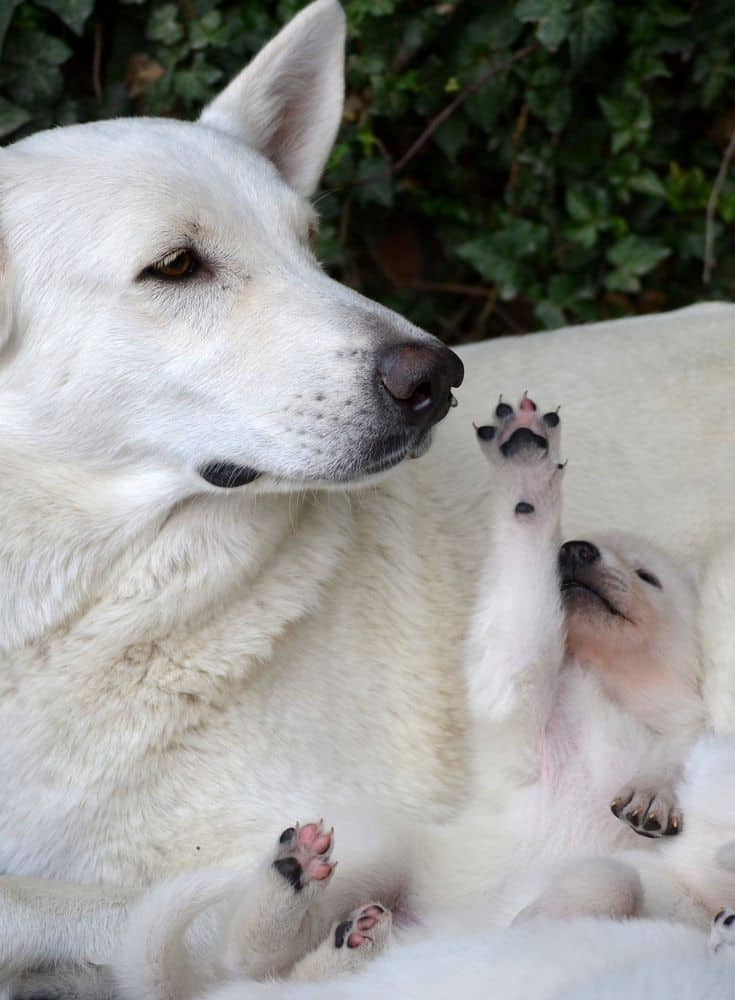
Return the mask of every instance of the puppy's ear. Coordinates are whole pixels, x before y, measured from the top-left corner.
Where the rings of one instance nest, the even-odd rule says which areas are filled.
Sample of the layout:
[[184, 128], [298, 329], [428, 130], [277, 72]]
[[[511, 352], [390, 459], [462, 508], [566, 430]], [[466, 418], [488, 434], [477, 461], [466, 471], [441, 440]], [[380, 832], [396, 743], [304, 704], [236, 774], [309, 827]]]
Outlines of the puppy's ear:
[[272, 160], [286, 181], [301, 194], [309, 196], [316, 187], [333, 144], [341, 117], [344, 97], [344, 63], [345, 17], [338, 0], [316, 0], [301, 11], [203, 111], [200, 122], [208, 126], [235, 135]]

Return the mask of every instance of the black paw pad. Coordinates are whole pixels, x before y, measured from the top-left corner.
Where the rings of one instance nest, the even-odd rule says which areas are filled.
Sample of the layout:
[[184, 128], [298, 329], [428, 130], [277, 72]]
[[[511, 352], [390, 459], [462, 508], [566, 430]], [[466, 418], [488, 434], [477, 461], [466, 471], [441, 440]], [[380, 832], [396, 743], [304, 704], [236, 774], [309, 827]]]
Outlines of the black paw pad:
[[279, 859], [274, 862], [274, 867], [289, 883], [296, 891], [300, 891], [303, 887], [302, 879], [303, 871], [301, 864], [294, 857], [286, 857], [288, 858]]
[[495, 411], [495, 415], [500, 419], [505, 419], [513, 415], [513, 408], [508, 404], [503, 402], [499, 402], [497, 406]]
[[279, 838], [279, 843], [282, 844], [289, 843], [292, 841], [296, 831], [295, 827], [289, 827], [283, 831]]
[[541, 450], [545, 452], [549, 449], [547, 440], [524, 426], [517, 429], [505, 443], [501, 446], [501, 450], [505, 457], [511, 457], [526, 449], [532, 449]]
[[543, 415], [544, 422], [548, 427], [553, 428], [557, 426], [560, 422], [560, 418], [556, 412], [549, 412]]
[[345, 920], [338, 925], [335, 931], [335, 947], [339, 948], [343, 947], [346, 938], [352, 928], [352, 920]]
[[613, 814], [616, 818], [620, 818], [624, 806], [622, 802], [618, 800], [612, 802], [610, 807]]
[[650, 832], [657, 832], [661, 830], [661, 824], [657, 817], [653, 816], [647, 819], [644, 825], [643, 830]]
[[735, 921], [735, 914], [729, 914], [723, 921], [724, 926], [731, 926]]
[[527, 502], [520, 501], [515, 508], [515, 514], [528, 514], [533, 513], [535, 509], [533, 505]]
[[477, 437], [485, 441], [489, 441], [493, 439], [497, 429], [491, 425], [484, 425], [476, 428]]

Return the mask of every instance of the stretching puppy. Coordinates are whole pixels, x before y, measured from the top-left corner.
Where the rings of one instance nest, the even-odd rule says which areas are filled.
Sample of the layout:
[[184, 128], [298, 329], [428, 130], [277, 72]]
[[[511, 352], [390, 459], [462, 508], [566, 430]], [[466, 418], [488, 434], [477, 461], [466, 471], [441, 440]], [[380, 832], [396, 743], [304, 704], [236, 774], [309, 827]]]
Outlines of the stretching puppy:
[[[304, 980], [353, 969], [384, 945], [390, 920], [383, 904], [391, 903], [399, 924], [420, 920], [422, 937], [468, 927], [484, 928], [533, 917], [664, 915], [706, 926], [733, 878], [713, 861], [717, 842], [701, 838], [702, 865], [693, 864], [698, 850], [681, 837], [676, 850], [642, 851], [633, 831], [650, 839], [678, 833], [683, 822], [673, 794], [686, 755], [704, 724], [696, 633], [697, 597], [694, 580], [653, 547], [626, 537], [558, 544], [563, 468], [559, 461], [559, 419], [556, 413], [541, 414], [526, 396], [516, 412], [503, 401], [497, 407], [498, 426], [478, 428], [478, 437], [495, 473], [495, 511], [490, 528], [491, 548], [468, 651], [468, 684], [476, 762], [473, 801], [462, 816], [450, 825], [406, 832], [390, 821], [365, 819], [355, 859], [332, 888], [331, 836], [315, 824], [285, 832], [259, 888], [222, 884], [201, 873], [153, 890], [133, 912], [126, 944], [118, 960], [119, 979], [131, 997], [189, 996], [218, 976], [281, 974]], [[228, 901], [217, 907], [184, 938], [191, 917], [225, 895]], [[381, 900], [341, 920], [365, 893]], [[321, 850], [302, 851], [304, 837]], [[735, 825], [715, 835], [731, 840]], [[472, 844], [472, 850], [457, 852], [457, 844]]]

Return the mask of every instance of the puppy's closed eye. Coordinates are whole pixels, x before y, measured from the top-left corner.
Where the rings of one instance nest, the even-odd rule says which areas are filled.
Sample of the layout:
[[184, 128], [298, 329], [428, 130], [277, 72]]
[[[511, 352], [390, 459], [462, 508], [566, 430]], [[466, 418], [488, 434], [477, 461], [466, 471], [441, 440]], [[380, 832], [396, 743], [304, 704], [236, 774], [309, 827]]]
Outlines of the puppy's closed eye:
[[655, 575], [643, 569], [636, 570], [638, 576], [645, 582], [658, 589], [663, 589], [661, 582]]

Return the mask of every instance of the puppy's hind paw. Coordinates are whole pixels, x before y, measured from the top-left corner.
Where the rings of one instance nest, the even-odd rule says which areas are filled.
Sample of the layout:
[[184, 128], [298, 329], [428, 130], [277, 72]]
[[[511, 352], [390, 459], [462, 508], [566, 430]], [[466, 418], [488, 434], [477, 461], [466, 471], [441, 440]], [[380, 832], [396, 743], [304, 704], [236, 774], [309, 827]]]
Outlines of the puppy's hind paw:
[[347, 920], [341, 922], [334, 928], [334, 946], [338, 949], [381, 949], [387, 941], [390, 934], [392, 921], [390, 911], [378, 903], [370, 903], [354, 911]]
[[618, 793], [610, 807], [614, 815], [639, 835], [648, 838], [657, 838], [677, 835], [681, 832], [683, 823], [682, 814], [675, 804], [673, 792], [663, 789], [657, 790], [627, 786]]
[[334, 839], [332, 830], [325, 831], [322, 820], [287, 828], [280, 836], [273, 865], [276, 871], [298, 892], [311, 885], [316, 888], [326, 886], [336, 866], [330, 859]]
[[374, 902], [358, 908], [345, 919], [334, 926], [324, 941], [313, 951], [309, 953], [292, 969], [291, 980], [309, 981], [328, 979], [341, 974], [355, 972], [384, 949], [390, 940], [392, 921], [391, 912], [380, 903]]
[[711, 928], [709, 940], [709, 947], [711, 954], [725, 956], [731, 959], [735, 959], [735, 911], [726, 907], [718, 913], [714, 919]]

